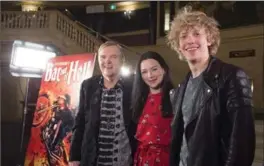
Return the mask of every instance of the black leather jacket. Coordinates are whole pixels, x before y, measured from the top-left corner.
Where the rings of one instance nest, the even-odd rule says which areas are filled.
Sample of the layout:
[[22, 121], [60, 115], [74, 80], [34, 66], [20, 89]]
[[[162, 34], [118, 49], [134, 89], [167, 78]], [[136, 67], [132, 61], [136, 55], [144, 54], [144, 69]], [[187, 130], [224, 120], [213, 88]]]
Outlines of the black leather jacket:
[[[82, 82], [80, 93], [79, 110], [75, 120], [75, 124], [73, 128], [73, 133], [70, 151], [70, 161], [80, 161], [82, 166], [94, 166], [96, 162], [97, 152], [97, 144], [99, 128], [100, 120], [101, 93], [102, 91], [101, 85], [99, 83], [102, 76], [95, 76]], [[122, 80], [123, 98], [123, 114], [125, 126], [130, 142], [132, 150], [132, 155], [134, 151], [134, 143], [135, 126], [131, 123], [132, 119], [132, 113], [130, 107], [133, 78], [127, 78]]]
[[[198, 102], [198, 107], [194, 108], [197, 112], [187, 125], [185, 131], [186, 138], [189, 150], [189, 155], [187, 161], [187, 166], [251, 166], [254, 158], [255, 144], [255, 137], [254, 122], [252, 114], [252, 98], [251, 83], [248, 77], [243, 70], [230, 64], [227, 64], [214, 57], [211, 57], [208, 67], [203, 73], [202, 90], [197, 101]], [[178, 88], [171, 91], [171, 99], [175, 116], [172, 125], [172, 137], [170, 157], [170, 166], [178, 166], [180, 159], [180, 152], [184, 127], [181, 106], [185, 90], [190, 73]]]

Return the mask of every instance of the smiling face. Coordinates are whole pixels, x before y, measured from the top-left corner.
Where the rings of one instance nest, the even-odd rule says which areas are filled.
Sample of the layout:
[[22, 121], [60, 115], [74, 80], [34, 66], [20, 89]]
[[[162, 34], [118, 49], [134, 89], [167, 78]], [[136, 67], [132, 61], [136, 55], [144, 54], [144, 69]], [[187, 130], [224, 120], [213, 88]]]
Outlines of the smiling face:
[[120, 49], [116, 46], [108, 46], [102, 49], [98, 52], [98, 57], [99, 65], [101, 72], [104, 77], [114, 77], [118, 75], [120, 71], [122, 64], [122, 57]]
[[165, 72], [164, 70], [156, 60], [152, 59], [146, 59], [141, 62], [140, 69], [142, 78], [144, 82], [148, 85], [150, 89], [152, 89], [156, 90], [161, 88], [161, 83], [162, 83]]
[[196, 26], [194, 27], [192, 27], [186, 28], [180, 32], [179, 39], [179, 50], [186, 60], [190, 62], [190, 61], [194, 61], [203, 59], [205, 58], [206, 60], [209, 56], [209, 52], [208, 48], [211, 44], [208, 40], [206, 30], [205, 32], [205, 28], [204, 28]]

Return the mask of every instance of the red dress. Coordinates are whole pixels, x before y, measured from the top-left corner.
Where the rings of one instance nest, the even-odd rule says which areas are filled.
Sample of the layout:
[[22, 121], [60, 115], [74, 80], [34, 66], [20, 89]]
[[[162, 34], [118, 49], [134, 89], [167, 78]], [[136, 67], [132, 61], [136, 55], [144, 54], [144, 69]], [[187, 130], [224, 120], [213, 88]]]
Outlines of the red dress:
[[170, 124], [173, 117], [165, 118], [162, 117], [161, 108], [161, 98], [162, 96], [160, 92], [159, 94], [150, 94], [145, 104], [143, 112], [141, 116], [137, 127], [137, 131], [135, 136], [139, 143], [138, 144], [137, 150], [135, 154], [134, 162], [134, 166], [169, 166], [169, 146], [171, 135]]

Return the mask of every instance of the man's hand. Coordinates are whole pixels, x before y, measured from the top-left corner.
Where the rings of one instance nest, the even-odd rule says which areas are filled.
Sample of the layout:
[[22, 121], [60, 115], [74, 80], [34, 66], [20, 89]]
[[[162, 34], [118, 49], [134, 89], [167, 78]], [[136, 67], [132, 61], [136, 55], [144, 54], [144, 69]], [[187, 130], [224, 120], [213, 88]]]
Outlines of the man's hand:
[[69, 166], [80, 166], [80, 161], [71, 161], [70, 163], [69, 161]]

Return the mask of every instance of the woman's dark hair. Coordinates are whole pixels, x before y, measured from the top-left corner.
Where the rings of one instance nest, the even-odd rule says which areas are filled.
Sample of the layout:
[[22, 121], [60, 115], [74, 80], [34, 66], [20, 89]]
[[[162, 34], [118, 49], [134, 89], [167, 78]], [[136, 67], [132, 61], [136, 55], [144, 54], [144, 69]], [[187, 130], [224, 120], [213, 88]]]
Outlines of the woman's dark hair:
[[173, 87], [173, 86], [170, 75], [170, 70], [167, 64], [160, 54], [159, 54], [155, 52], [149, 51], [142, 54], [137, 64], [135, 78], [134, 76], [134, 81], [132, 95], [132, 102], [133, 120], [138, 123], [138, 120], [141, 115], [146, 101], [150, 90], [149, 91], [149, 87], [143, 80], [141, 74], [141, 65], [142, 61], [149, 59], [153, 59], [157, 61], [164, 70], [165, 72], [162, 83], [161, 85], [163, 94], [162, 99], [161, 105], [162, 109], [161, 109], [163, 118], [164, 117], [171, 117], [172, 115], [172, 107], [170, 101], [169, 91], [174, 88]]

